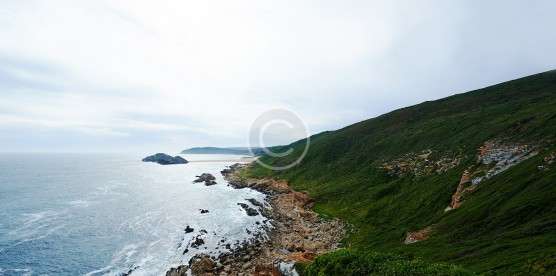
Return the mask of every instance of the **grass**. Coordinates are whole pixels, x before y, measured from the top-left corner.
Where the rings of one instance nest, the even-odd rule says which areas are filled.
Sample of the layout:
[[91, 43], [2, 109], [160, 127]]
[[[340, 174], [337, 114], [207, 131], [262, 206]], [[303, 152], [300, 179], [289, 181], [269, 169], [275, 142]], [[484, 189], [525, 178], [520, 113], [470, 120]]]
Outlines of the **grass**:
[[388, 254], [373, 252], [363, 252], [343, 249], [332, 253], [318, 257], [313, 263], [300, 269], [303, 275], [309, 276], [330, 275], [343, 275], [347, 276], [356, 275], [434, 275], [461, 276], [474, 275], [473, 273], [454, 265], [444, 264], [435, 264], [429, 263], [417, 258], [413, 258], [405, 257], [393, 254]]
[[[556, 71], [543, 73], [470, 92], [405, 108], [334, 131], [321, 133], [312, 137], [309, 151], [300, 165], [285, 171], [272, 171], [256, 165], [248, 174], [258, 177], [273, 177], [287, 180], [295, 189], [305, 191], [316, 199], [315, 210], [325, 216], [339, 217], [354, 225], [356, 231], [344, 239], [345, 246], [358, 252], [388, 252], [403, 256], [419, 257], [428, 262], [444, 262], [460, 265], [478, 273], [529, 273], [533, 263], [549, 272], [554, 270], [552, 253], [556, 252], [556, 167], [552, 166], [549, 171], [536, 168], [543, 163], [543, 157], [556, 149], [554, 142], [556, 131]], [[517, 142], [541, 144], [540, 154], [480, 184], [479, 188], [467, 198], [461, 208], [447, 213], [444, 212], [464, 170], [475, 163], [477, 150], [486, 140], [502, 138]], [[417, 153], [428, 148], [444, 155], [457, 155], [463, 157], [460, 165], [444, 173], [422, 176], [392, 177], [379, 168], [383, 162], [398, 158], [409, 152]], [[433, 235], [429, 240], [409, 245], [402, 244], [406, 232], [420, 229], [435, 224]], [[280, 159], [263, 156], [262, 161], [275, 165], [288, 164], [303, 150], [305, 139], [292, 144], [295, 154]]]

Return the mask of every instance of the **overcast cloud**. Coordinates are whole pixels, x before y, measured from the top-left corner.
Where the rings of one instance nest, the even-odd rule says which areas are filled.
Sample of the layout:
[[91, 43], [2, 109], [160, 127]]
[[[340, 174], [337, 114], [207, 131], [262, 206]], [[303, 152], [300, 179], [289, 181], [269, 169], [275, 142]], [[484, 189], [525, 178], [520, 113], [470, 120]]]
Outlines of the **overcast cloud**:
[[[0, 151], [175, 151], [194, 146], [238, 146], [247, 144], [249, 126], [258, 115], [271, 108], [288, 108], [299, 114], [313, 133], [334, 129], [405, 106], [556, 68], [556, 31], [556, 1], [482, 1], [476, 0], [438, 1], [277, 1], [147, 1], [3, 0], [0, 10]], [[301, 138], [285, 135], [277, 140], [285, 143]]]

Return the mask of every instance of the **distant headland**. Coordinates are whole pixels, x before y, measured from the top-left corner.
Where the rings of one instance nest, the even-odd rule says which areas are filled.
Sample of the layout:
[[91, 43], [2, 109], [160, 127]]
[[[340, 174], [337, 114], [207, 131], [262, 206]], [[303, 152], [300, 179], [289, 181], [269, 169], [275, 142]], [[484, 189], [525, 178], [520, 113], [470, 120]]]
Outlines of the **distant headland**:
[[254, 148], [244, 147], [194, 147], [182, 151], [181, 154], [224, 154], [243, 155], [247, 155], [251, 156], [255, 155], [259, 155], [263, 152], [263, 148], [253, 147]]

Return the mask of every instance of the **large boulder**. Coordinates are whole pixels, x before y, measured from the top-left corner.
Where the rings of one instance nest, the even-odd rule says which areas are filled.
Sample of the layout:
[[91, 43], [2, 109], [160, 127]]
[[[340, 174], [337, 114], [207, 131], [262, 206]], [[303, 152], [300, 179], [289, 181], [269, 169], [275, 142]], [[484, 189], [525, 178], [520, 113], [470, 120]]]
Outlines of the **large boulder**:
[[217, 184], [215, 180], [216, 179], [212, 174], [208, 173], [204, 173], [196, 177], [198, 178], [193, 181], [195, 183], [199, 183], [204, 182], [206, 186], [209, 186]]
[[189, 262], [189, 265], [191, 269], [191, 274], [194, 275], [215, 275], [214, 273], [216, 266], [216, 262], [207, 255], [203, 254], [194, 256]]
[[172, 156], [162, 153], [158, 153], [153, 155], [151, 155], [141, 160], [144, 162], [155, 162], [162, 165], [179, 164], [185, 164], [189, 162], [185, 159], [179, 156], [172, 157]]
[[260, 214], [253, 208], [252, 208], [248, 205], [244, 203], [237, 203], [237, 205], [241, 206], [246, 212], [248, 216], [256, 216]]
[[252, 205], [263, 208], [264, 206], [264, 204], [260, 202], [253, 198], [250, 198], [246, 200], [249, 201]]

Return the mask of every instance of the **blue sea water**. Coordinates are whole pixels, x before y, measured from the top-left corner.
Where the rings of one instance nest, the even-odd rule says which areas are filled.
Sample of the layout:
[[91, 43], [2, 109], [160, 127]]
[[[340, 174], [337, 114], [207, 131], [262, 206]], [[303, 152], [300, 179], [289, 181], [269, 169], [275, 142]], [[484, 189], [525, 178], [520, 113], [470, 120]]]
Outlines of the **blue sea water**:
[[[223, 249], [219, 242], [222, 238], [233, 245], [249, 238], [255, 233], [262, 232], [263, 216], [250, 217], [236, 204], [252, 197], [263, 202], [265, 195], [249, 189], [236, 190], [228, 186], [218, 171], [236, 162], [226, 159], [238, 159], [238, 156], [193, 155], [183, 157], [189, 160], [220, 160], [213, 162], [194, 162], [184, 165], [172, 165], [164, 166], [140, 161], [143, 156], [114, 154], [0, 154], [0, 275], [119, 275], [133, 270], [132, 275], [163, 275], [168, 268], [188, 261], [191, 256], [203, 252], [216, 255]], [[206, 243], [198, 249], [191, 249], [184, 256], [183, 251], [191, 237], [199, 235], [201, 228], [208, 231], [202, 236]], [[207, 186], [191, 183], [197, 175], [206, 172], [211, 173], [217, 177], [217, 185]], [[188, 224], [195, 229], [194, 233], [185, 233], [184, 229]], [[198, 209], [208, 209], [209, 213], [202, 215]]]

